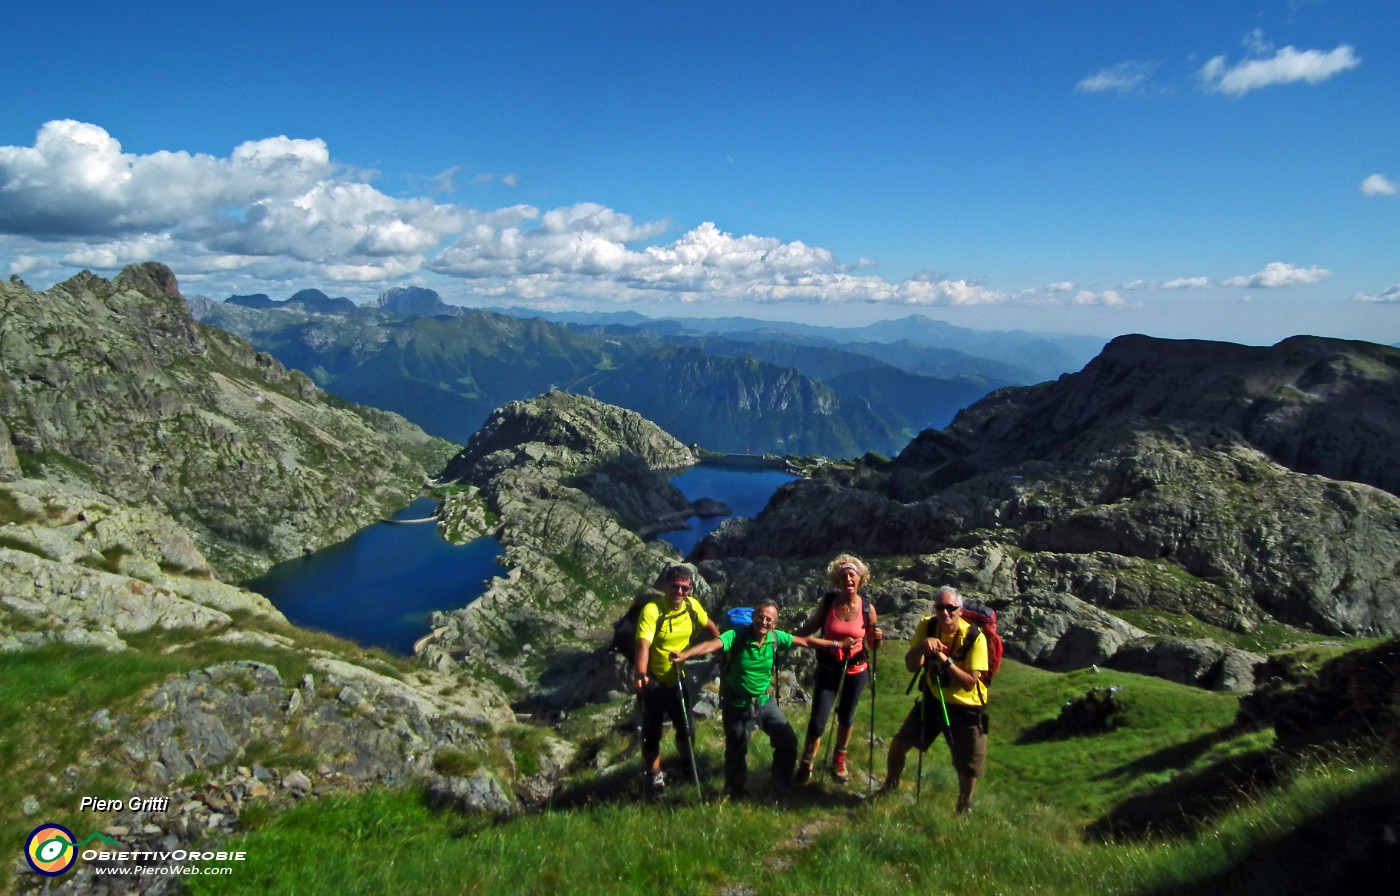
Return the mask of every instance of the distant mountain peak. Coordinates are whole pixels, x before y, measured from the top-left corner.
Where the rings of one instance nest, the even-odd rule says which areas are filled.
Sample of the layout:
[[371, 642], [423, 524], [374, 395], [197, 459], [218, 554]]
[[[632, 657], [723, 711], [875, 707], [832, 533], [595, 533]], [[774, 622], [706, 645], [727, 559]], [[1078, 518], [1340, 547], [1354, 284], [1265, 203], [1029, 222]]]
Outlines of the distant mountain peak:
[[446, 314], [457, 315], [463, 313], [461, 308], [449, 305], [442, 301], [440, 294], [429, 288], [414, 286], [388, 288], [380, 293], [377, 301], [378, 307], [397, 315], [408, 317], [418, 316], [422, 317]]

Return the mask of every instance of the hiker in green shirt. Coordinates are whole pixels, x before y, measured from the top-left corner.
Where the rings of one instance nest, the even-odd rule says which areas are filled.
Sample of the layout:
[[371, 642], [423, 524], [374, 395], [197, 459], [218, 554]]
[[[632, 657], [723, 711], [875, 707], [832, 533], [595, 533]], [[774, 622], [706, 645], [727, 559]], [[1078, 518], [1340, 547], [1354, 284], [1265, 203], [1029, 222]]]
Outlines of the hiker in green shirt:
[[726, 655], [720, 690], [725, 741], [725, 791], [733, 798], [743, 797], [746, 792], [748, 742], [755, 728], [760, 728], [768, 735], [773, 752], [772, 778], [778, 788], [783, 789], [791, 782], [796, 762], [797, 750], [796, 734], [779, 707], [773, 693], [773, 671], [776, 652], [794, 646], [811, 648], [840, 647], [848, 649], [856, 643], [850, 637], [841, 642], [793, 635], [776, 629], [779, 608], [773, 600], [763, 600], [756, 606], [750, 626], [729, 630], [712, 639], [671, 654], [674, 663], [723, 650]]

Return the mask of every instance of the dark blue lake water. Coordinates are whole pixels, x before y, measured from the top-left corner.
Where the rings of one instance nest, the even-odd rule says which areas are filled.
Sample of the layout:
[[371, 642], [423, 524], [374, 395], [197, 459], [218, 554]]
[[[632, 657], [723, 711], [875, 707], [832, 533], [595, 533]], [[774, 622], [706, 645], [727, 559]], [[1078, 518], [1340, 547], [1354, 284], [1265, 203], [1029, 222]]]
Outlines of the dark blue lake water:
[[[707, 497], [721, 501], [730, 506], [736, 516], [755, 517], [763, 509], [778, 487], [798, 477], [777, 470], [756, 470], [715, 466], [696, 466], [672, 478], [671, 482], [691, 501]], [[706, 535], [714, 531], [727, 517], [703, 519], [696, 517], [688, 521], [693, 528], [665, 533], [658, 537], [674, 546], [685, 556]]]
[[[401, 524], [377, 523], [339, 543], [305, 557], [283, 562], [245, 586], [265, 596], [296, 625], [333, 633], [366, 646], [377, 646], [398, 654], [410, 654], [414, 641], [429, 631], [428, 619], [431, 611], [460, 609], [481, 595], [489, 578], [505, 572], [495, 561], [501, 548], [493, 538], [482, 538], [457, 547], [440, 538], [435, 524]], [[416, 519], [432, 515], [437, 502], [421, 498], [394, 515], [395, 519]]]
[[[311, 555], [281, 563], [245, 586], [265, 596], [295, 624], [341, 636], [363, 645], [380, 647], [397, 654], [410, 654], [414, 641], [429, 631], [428, 618], [433, 611], [463, 608], [482, 594], [488, 581], [505, 570], [495, 562], [501, 548], [494, 539], [484, 538], [456, 547], [438, 536], [436, 524], [377, 524]], [[706, 496], [727, 503], [737, 515], [755, 517], [778, 486], [796, 478], [783, 472], [698, 466], [671, 479], [690, 501]], [[694, 520], [693, 529], [666, 533], [661, 537], [684, 555], [723, 519]], [[416, 519], [432, 515], [437, 502], [422, 498], [395, 514], [395, 519]]]

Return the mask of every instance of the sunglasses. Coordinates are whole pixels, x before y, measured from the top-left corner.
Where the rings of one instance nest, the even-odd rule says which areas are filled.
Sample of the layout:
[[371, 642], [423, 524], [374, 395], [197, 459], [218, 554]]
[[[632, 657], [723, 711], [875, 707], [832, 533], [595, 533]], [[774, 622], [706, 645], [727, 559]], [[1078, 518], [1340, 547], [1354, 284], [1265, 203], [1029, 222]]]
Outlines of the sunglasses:
[[670, 588], [673, 590], [683, 593], [687, 593], [692, 590], [692, 586], [688, 584], [671, 583]]
[[960, 606], [950, 605], [942, 605], [940, 604], [935, 607], [936, 612], [945, 612], [951, 614], [955, 613], [961, 609]]

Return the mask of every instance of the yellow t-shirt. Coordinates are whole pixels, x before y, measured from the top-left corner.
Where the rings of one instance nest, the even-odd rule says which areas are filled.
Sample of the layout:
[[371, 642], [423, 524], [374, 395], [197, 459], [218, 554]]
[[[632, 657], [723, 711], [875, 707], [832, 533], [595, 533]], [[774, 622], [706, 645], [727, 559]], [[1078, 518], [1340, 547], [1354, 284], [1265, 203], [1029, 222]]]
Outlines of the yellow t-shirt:
[[[690, 645], [692, 637], [696, 632], [691, 613], [685, 603], [673, 612], [668, 608], [669, 601], [656, 600], [645, 605], [639, 614], [636, 631], [636, 639], [650, 641], [648, 672], [652, 678], [666, 684], [675, 684], [678, 680], [678, 675], [669, 658], [669, 653], [673, 651], [680, 652]], [[708, 625], [709, 618], [701, 605], [692, 597], [687, 597], [686, 601], [694, 611], [694, 620], [702, 629]]]
[[[971, 623], [959, 618], [957, 633], [949, 638], [938, 636], [940, 641], [950, 648], [956, 665], [966, 671], [973, 673], [976, 680], [974, 688], [962, 689], [954, 679], [950, 685], [941, 685], [937, 665], [925, 666], [923, 687], [928, 693], [933, 694], [932, 687], [940, 687], [945, 703], [981, 708], [988, 702], [989, 690], [975, 673], [990, 671], [986, 635], [980, 634], [961, 658], [955, 658], [963, 652], [964, 641], [972, 627]], [[932, 617], [924, 617], [917, 626], [911, 644], [921, 641], [931, 636], [929, 632], [938, 630]]]

